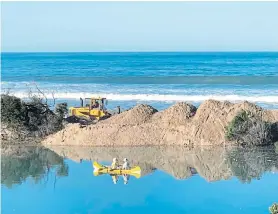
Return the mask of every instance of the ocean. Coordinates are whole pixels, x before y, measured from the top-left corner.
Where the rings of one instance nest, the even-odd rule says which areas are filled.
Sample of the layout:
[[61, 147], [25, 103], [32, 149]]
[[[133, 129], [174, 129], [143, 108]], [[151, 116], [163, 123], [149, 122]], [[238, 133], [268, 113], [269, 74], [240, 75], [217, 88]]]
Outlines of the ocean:
[[73, 105], [78, 105], [80, 97], [103, 96], [108, 98], [110, 107], [114, 108], [117, 104], [127, 108], [140, 103], [150, 104], [159, 109], [163, 109], [176, 102], [181, 101], [190, 102], [198, 106], [203, 101], [208, 99], [227, 100], [234, 102], [239, 102], [245, 100], [256, 103], [264, 108], [278, 108], [278, 52], [203, 52], [199, 53], [173, 52], [151, 52], [141, 53], [131, 52], [129, 53], [2, 53], [2, 75], [1, 84], [2, 92], [8, 92], [22, 98], [28, 98], [30, 90], [35, 94], [37, 93], [36, 86], [51, 100], [54, 96], [57, 102], [66, 101]]

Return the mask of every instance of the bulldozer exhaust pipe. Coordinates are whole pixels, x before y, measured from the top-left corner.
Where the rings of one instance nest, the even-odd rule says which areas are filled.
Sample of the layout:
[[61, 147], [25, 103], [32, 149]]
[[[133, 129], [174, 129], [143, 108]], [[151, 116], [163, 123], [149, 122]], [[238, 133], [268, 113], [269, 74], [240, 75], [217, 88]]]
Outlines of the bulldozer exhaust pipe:
[[80, 97], [81, 107], [83, 107], [83, 99], [81, 98]]

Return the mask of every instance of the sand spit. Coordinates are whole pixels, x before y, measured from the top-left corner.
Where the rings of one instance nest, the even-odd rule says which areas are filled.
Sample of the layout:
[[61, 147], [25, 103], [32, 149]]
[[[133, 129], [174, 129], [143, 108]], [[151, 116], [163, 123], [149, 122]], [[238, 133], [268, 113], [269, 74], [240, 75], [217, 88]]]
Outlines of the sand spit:
[[65, 145], [88, 146], [130, 146], [163, 145], [184, 145], [188, 147], [192, 147], [202, 145], [221, 145], [226, 143], [225, 138], [225, 128], [238, 112], [243, 109], [251, 112], [261, 117], [265, 121], [274, 122], [278, 122], [278, 110], [266, 110], [251, 103], [247, 102], [234, 104], [229, 102], [223, 102], [212, 100], [208, 100], [201, 104], [197, 110], [195, 106], [182, 102], [174, 105], [165, 110], [160, 112], [148, 105], [139, 105], [129, 110], [93, 125], [90, 125], [84, 128], [80, 128], [78, 124], [69, 124], [62, 130], [50, 136], [43, 141], [43, 145]]

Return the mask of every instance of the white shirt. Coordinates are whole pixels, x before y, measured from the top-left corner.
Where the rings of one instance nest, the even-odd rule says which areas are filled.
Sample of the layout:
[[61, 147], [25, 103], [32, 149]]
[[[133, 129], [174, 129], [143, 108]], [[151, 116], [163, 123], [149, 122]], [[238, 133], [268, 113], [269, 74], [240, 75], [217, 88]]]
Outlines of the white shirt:
[[128, 162], [124, 162], [123, 166], [121, 167], [124, 169], [129, 169], [129, 163]]

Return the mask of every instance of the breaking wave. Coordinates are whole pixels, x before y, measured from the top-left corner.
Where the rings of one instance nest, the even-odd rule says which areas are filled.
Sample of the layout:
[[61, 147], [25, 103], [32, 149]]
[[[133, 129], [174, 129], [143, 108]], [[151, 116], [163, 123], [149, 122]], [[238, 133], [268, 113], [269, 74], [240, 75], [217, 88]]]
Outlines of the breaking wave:
[[[77, 83], [105, 84], [167, 84], [165, 85], [174, 84], [200, 84], [221, 85], [225, 84], [232, 85], [278, 85], [278, 76], [123, 76], [125, 77], [117, 76], [110, 76], [112, 75], [104, 76], [93, 76], [95, 77], [88, 76], [33, 76], [31, 77], [32, 81], [40, 82], [73, 83]], [[16, 76], [17, 81], [26, 81], [26, 75], [22, 76]], [[12, 76], [10, 77], [5, 77], [5, 81], [14, 81], [14, 77]]]
[[[60, 93], [55, 93], [55, 98], [62, 99], [76, 99], [88, 97], [94, 97], [98, 96], [105, 97], [110, 100], [129, 101], [129, 100], [148, 101], [160, 101], [164, 102], [171, 101], [185, 101], [200, 102], [209, 99], [213, 99], [221, 101], [226, 101], [224, 100], [233, 101], [244, 101], [244, 100], [252, 102], [278, 103], [278, 96], [272, 95], [274, 96], [254, 96], [232, 95], [234, 94], [228, 95], [189, 95], [159, 94], [125, 94], [103, 93], [96, 94], [92, 93], [81, 93], [83, 92], [69, 93], [64, 92]], [[16, 92], [11, 94], [21, 98], [28, 98], [28, 93]], [[53, 94], [49, 93], [46, 93], [45, 96], [50, 99], [53, 98]]]

